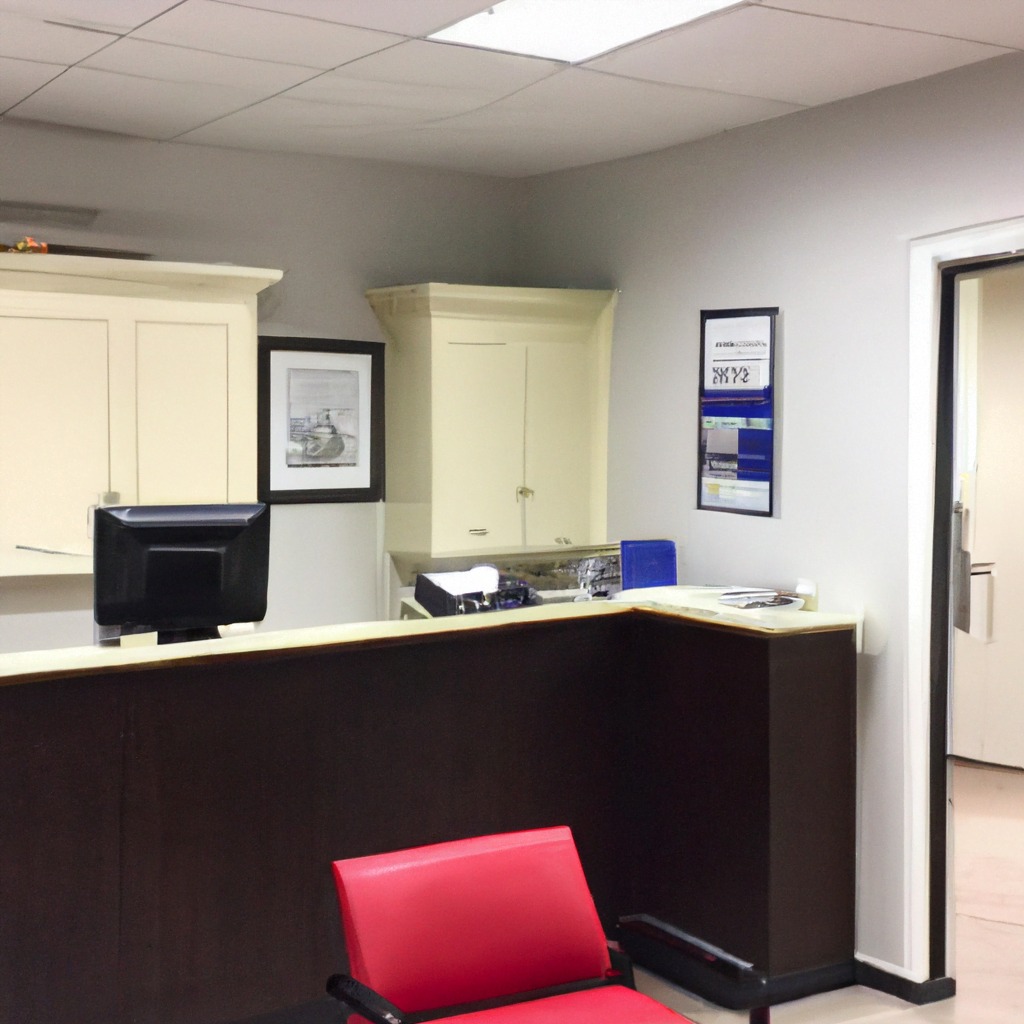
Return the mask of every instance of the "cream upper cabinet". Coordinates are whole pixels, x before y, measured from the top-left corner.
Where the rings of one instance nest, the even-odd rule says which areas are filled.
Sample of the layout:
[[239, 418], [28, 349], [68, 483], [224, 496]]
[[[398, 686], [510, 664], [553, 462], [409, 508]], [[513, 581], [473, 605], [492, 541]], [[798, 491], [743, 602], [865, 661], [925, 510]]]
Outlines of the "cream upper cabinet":
[[91, 572], [90, 512], [97, 504], [213, 503], [256, 500], [256, 292], [281, 277], [279, 272], [244, 268], [0, 253], [0, 575], [42, 575]]
[[432, 446], [432, 491], [434, 508], [446, 511], [432, 518], [432, 548], [441, 551], [511, 547], [520, 544], [521, 524], [516, 495], [523, 468], [523, 413], [525, 398], [525, 353], [523, 345], [499, 343], [455, 343], [440, 344], [433, 354], [434, 399], [431, 411], [431, 436], [444, 442]]
[[0, 316], [0, 537], [4, 550], [31, 558], [30, 548], [89, 553], [88, 509], [109, 486], [108, 405], [108, 324], [102, 320]]
[[603, 543], [606, 539], [606, 481], [608, 386], [614, 291], [502, 288], [429, 284], [372, 290], [367, 297], [390, 338], [387, 350], [387, 481], [386, 544], [389, 550], [443, 555]]

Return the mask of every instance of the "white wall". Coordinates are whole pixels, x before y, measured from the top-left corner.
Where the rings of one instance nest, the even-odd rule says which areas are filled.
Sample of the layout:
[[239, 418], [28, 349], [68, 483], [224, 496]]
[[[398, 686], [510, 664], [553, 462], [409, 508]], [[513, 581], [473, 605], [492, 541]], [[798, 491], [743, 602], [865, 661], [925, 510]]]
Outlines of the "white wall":
[[[919, 972], [923, 951], [913, 948], [905, 857], [907, 560], [908, 239], [1024, 213], [1024, 57], [1012, 56], [723, 134], [656, 154], [531, 179], [521, 184], [519, 283], [621, 288], [613, 356], [609, 474], [610, 537], [670, 536], [682, 544], [685, 579], [790, 586], [798, 575], [818, 580], [824, 610], [866, 609], [866, 651], [859, 664], [859, 860], [858, 951], [887, 965]], [[761, 519], [695, 510], [699, 310], [706, 308], [780, 305], [780, 450], [777, 517]]]
[[[431, 280], [494, 284], [509, 282], [508, 182], [479, 176], [354, 160], [254, 153], [156, 143], [109, 135], [7, 121], [0, 124], [0, 199], [96, 208], [103, 212], [89, 230], [52, 229], [39, 224], [0, 224], [0, 240], [10, 243], [26, 232], [49, 242], [139, 250], [160, 259], [234, 263], [285, 269], [285, 279], [260, 296], [260, 319], [270, 333], [384, 341], [362, 292], [371, 287]], [[266, 629], [376, 618], [376, 506], [370, 503], [275, 507], [272, 514], [273, 558]], [[0, 580], [0, 652], [92, 643], [91, 592], [87, 583]]]

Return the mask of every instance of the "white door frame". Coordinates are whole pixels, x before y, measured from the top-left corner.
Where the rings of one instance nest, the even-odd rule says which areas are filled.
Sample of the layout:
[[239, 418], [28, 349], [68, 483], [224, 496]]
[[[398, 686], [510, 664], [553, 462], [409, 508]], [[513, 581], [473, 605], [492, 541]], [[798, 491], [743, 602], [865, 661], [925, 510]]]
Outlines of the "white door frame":
[[[940, 283], [938, 267], [941, 263], [1024, 250], [1024, 218], [1016, 218], [913, 239], [909, 245], [908, 508], [908, 608], [904, 724], [905, 755], [904, 766], [904, 954], [907, 978], [921, 983], [929, 978], [929, 727], [932, 554], [934, 520], [935, 450]], [[952, 974], [952, 943], [947, 944], [947, 974]], [[947, 904], [947, 916], [953, 915], [953, 907]]]

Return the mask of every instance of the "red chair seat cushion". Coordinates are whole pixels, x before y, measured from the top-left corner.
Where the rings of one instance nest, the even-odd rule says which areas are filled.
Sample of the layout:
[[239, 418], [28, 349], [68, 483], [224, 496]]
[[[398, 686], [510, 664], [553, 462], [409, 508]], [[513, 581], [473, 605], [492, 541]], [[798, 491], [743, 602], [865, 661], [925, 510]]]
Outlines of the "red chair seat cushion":
[[620, 985], [611, 986], [548, 997], [440, 1019], [434, 1024], [693, 1024], [685, 1018], [649, 997]]

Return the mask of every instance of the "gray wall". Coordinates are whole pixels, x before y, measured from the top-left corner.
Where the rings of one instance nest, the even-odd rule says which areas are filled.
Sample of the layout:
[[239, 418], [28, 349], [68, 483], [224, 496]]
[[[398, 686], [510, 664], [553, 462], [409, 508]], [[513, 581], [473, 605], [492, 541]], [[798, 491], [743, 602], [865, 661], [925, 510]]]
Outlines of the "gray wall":
[[[907, 578], [908, 239], [1024, 213], [1024, 58], [1015, 55], [641, 157], [530, 179], [521, 185], [519, 283], [619, 288], [612, 375], [609, 475], [609, 538], [671, 536], [683, 546], [683, 576], [689, 581], [791, 586], [798, 575], [818, 580], [824, 610], [866, 609], [866, 651], [860, 663], [859, 951], [896, 966], [906, 966], [904, 884], [904, 723]], [[771, 520], [695, 510], [699, 313], [702, 308], [781, 306], [778, 382], [781, 393], [778, 512]]]
[[[115, 136], [6, 121], [0, 124], [0, 199], [99, 208], [103, 213], [88, 231], [51, 228], [38, 224], [0, 224], [0, 239], [9, 243], [27, 232], [50, 242], [141, 250], [159, 259], [233, 263], [283, 269], [286, 277], [260, 297], [260, 321], [268, 333], [384, 341], [362, 292], [371, 287], [431, 280], [500, 284], [510, 281], [508, 182], [474, 175], [353, 160], [253, 153], [150, 142]], [[371, 504], [275, 506], [272, 521], [272, 564], [266, 629], [376, 619], [377, 509]], [[91, 592], [87, 580], [0, 580], [0, 652], [92, 643]]]

